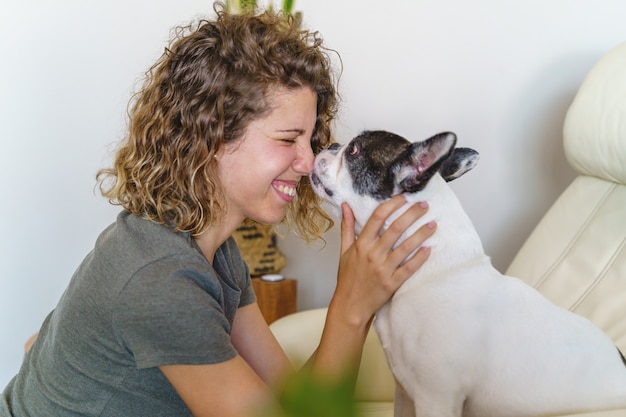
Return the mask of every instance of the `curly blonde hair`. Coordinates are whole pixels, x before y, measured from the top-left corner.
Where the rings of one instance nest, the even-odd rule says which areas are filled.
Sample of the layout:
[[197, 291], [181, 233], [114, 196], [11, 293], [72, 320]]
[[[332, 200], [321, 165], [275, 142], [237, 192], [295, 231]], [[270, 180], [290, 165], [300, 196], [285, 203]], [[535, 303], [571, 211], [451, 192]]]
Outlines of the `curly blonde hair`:
[[[169, 47], [147, 73], [143, 86], [133, 97], [129, 105], [129, 132], [117, 150], [113, 166], [98, 172], [97, 177], [102, 195], [131, 213], [197, 236], [220, 219], [224, 212], [223, 191], [217, 177], [214, 155], [222, 145], [240, 139], [251, 121], [264, 117], [271, 111], [270, 92], [275, 87], [290, 89], [308, 87], [317, 94], [317, 116], [311, 142], [315, 155], [331, 143], [331, 122], [335, 118], [338, 99], [330, 59], [318, 33], [300, 30], [292, 17], [269, 13], [229, 14], [220, 2], [213, 7], [217, 16], [214, 20], [202, 20], [197, 24], [177, 28]], [[314, 193], [307, 177], [303, 177], [297, 187], [297, 194], [283, 221], [308, 241], [314, 240], [332, 226], [332, 221], [320, 206], [320, 200]]]

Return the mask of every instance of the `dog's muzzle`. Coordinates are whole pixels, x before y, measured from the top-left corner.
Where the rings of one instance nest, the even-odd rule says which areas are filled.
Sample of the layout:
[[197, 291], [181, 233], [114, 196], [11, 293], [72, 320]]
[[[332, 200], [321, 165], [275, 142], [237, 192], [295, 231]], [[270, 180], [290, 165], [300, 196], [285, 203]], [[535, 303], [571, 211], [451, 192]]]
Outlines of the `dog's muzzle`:
[[331, 197], [334, 195], [333, 191], [324, 186], [321, 180], [318, 175], [314, 172], [310, 174], [310, 180], [313, 186], [314, 190], [323, 190], [325, 194]]

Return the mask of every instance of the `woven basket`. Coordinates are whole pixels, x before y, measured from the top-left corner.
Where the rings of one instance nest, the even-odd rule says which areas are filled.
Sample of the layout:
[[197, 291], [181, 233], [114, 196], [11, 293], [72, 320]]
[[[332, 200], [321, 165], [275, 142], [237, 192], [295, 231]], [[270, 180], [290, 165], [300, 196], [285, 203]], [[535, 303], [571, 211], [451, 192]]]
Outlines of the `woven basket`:
[[264, 225], [250, 221], [246, 221], [236, 230], [233, 236], [241, 252], [243, 258], [247, 263], [249, 267], [251, 276], [255, 277], [266, 274], [273, 274], [278, 273], [287, 263], [286, 257], [280, 252], [276, 244], [278, 238], [271, 225]]

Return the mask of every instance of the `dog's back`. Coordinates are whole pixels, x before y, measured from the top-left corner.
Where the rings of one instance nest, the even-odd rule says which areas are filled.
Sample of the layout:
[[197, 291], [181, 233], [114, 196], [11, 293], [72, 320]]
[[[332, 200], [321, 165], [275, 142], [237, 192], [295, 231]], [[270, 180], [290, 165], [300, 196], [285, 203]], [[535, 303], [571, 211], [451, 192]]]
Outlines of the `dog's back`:
[[519, 416], [556, 415], [592, 410], [623, 407], [626, 403], [626, 369], [619, 359], [619, 353], [610, 340], [586, 319], [555, 307], [534, 290], [515, 278], [501, 276], [485, 259], [445, 270], [437, 279], [420, 282], [419, 273], [397, 292], [393, 299], [378, 312], [375, 325], [401, 393], [397, 406], [399, 410], [409, 407], [408, 415], [427, 416]]

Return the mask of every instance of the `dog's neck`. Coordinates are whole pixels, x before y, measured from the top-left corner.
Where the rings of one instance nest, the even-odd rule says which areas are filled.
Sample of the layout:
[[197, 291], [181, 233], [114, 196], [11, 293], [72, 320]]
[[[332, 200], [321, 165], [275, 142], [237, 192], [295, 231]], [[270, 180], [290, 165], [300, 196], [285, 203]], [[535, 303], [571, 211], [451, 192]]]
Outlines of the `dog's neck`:
[[[416, 202], [425, 201], [429, 204], [428, 212], [417, 221], [402, 235], [397, 244], [403, 241], [420, 227], [433, 220], [437, 223], [437, 231], [424, 244], [432, 248], [430, 258], [420, 269], [416, 275], [426, 278], [428, 276], [435, 278], [445, 273], [445, 271], [467, 263], [489, 261], [484, 252], [481, 241], [471, 221], [462, 207], [459, 200], [446, 182], [440, 175], [436, 175], [422, 191], [412, 194], [406, 194], [407, 204], [390, 216], [385, 225], [385, 229], [401, 214]], [[357, 222], [363, 224], [365, 219], [359, 219], [357, 214]]]

